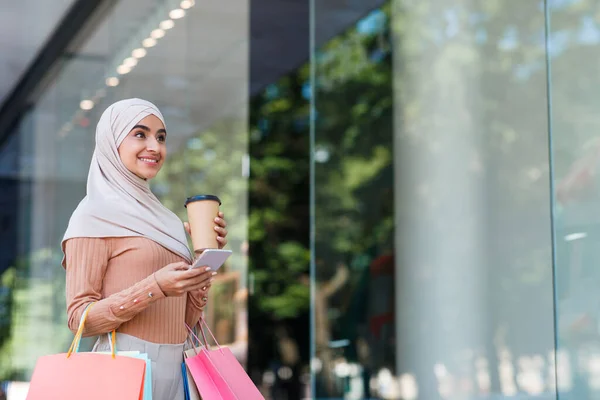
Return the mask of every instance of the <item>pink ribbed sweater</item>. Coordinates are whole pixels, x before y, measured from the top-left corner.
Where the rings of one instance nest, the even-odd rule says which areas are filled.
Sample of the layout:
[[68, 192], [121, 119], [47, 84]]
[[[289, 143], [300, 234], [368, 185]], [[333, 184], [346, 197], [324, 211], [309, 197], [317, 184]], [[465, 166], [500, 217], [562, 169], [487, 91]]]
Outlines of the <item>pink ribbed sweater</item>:
[[109, 332], [114, 329], [150, 342], [165, 344], [183, 343], [187, 336], [184, 321], [193, 326], [201, 316], [201, 292], [179, 297], [166, 297], [158, 285], [154, 277], [155, 272], [168, 264], [185, 260], [152, 240], [142, 237], [122, 237], [120, 238], [74, 238], [67, 241], [65, 246], [66, 260], [66, 292], [68, 323], [70, 329], [76, 333], [82, 314], [89, 303], [96, 302], [89, 312], [83, 336], [93, 336]]

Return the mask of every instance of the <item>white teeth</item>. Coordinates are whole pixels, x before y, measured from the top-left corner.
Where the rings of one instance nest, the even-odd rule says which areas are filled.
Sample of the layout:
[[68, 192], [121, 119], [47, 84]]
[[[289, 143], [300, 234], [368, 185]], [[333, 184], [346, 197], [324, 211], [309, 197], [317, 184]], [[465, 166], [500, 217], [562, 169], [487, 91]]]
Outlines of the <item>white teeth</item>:
[[141, 160], [147, 162], [157, 163], [159, 161], [152, 159], [142, 158], [138, 158]]

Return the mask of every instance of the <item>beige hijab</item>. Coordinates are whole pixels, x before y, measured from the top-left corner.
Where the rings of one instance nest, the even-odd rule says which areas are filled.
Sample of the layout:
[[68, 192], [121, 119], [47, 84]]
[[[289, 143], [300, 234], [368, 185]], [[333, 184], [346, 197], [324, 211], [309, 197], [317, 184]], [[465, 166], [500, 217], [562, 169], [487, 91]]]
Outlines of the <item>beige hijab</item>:
[[[98, 123], [95, 136], [96, 146], [92, 157], [87, 184], [87, 195], [80, 203], [72, 215], [62, 242], [63, 253], [67, 239], [79, 237], [147, 237], [191, 262], [192, 259], [182, 221], [172, 212], [162, 205], [158, 199], [151, 191], [147, 181], [137, 176], [126, 168], [118, 153], [118, 147], [134, 126], [141, 120], [149, 115], [155, 115], [164, 123], [164, 118], [156, 106], [147, 101], [135, 98], [116, 102], [105, 110]], [[63, 258], [63, 268], [66, 260]]]

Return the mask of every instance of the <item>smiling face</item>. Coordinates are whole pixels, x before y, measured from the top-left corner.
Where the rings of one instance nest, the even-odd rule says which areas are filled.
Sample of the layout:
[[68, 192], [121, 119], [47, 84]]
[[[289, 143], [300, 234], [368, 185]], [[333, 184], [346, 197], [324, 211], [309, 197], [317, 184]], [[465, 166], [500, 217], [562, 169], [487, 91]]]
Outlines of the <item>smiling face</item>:
[[123, 140], [118, 149], [120, 157], [127, 169], [139, 177], [146, 180], [154, 178], [161, 168], [166, 158], [166, 138], [167, 134], [164, 126], [161, 120], [154, 115], [149, 115], [140, 121], [128, 134]]

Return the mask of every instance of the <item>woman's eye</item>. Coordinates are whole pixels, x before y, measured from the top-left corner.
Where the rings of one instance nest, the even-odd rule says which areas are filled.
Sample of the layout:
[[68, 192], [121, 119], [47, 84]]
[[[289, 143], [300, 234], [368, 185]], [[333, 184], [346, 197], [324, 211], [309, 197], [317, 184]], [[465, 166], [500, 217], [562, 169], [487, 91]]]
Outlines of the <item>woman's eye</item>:
[[141, 138], [145, 138], [145, 134], [142, 132], [137, 132], [136, 134], [135, 132], [135, 137]]
[[166, 136], [162, 135], [161, 135], [157, 137], [157, 140], [160, 142], [165, 142], [166, 140]]

